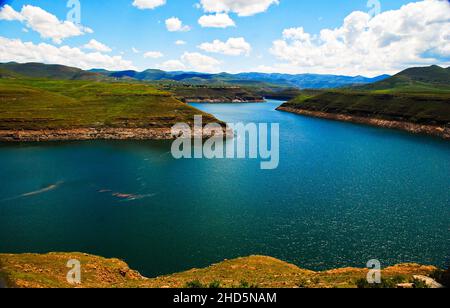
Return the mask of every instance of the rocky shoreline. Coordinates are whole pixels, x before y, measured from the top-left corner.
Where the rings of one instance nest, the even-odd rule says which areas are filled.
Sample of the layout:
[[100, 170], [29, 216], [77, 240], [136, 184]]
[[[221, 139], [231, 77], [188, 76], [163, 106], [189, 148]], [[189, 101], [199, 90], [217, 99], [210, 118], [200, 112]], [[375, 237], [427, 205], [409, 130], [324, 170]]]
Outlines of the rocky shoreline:
[[[65, 141], [77, 141], [100, 140], [174, 140], [175, 138], [171, 132], [171, 128], [78, 128], [76, 129], [35, 130], [19, 130], [15, 131], [7, 130], [0, 130], [0, 142], [42, 142]], [[203, 133], [203, 138], [209, 138], [215, 134], [204, 130]], [[224, 133], [229, 138], [233, 137], [234, 133], [227, 128]], [[193, 134], [200, 134], [197, 131]]]
[[314, 111], [281, 106], [276, 110], [293, 113], [306, 116], [354, 123], [393, 129], [401, 130], [416, 134], [424, 134], [442, 138], [450, 141], [450, 127], [440, 126], [424, 125], [407, 122], [361, 117], [342, 114], [336, 114]]

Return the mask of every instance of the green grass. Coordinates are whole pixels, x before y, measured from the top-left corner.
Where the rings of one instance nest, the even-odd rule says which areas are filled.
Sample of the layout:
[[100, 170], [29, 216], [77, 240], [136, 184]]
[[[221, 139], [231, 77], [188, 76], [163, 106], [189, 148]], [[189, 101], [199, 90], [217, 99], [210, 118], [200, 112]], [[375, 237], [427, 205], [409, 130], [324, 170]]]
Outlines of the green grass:
[[450, 93], [442, 93], [438, 92], [430, 93], [414, 92], [406, 93], [393, 91], [384, 93], [371, 91], [336, 90], [324, 92], [313, 96], [301, 95], [294, 99], [283, 105], [283, 107], [288, 107], [311, 111], [315, 111], [338, 114], [344, 114], [363, 117], [373, 117], [388, 120], [405, 121], [419, 124], [436, 125], [448, 125], [450, 122]]
[[372, 84], [361, 86], [356, 88], [361, 90], [374, 91], [378, 93], [450, 93], [450, 70], [435, 65], [427, 67], [416, 67], [407, 69], [389, 78]]
[[363, 86], [358, 88], [358, 89], [370, 91], [374, 93], [420, 93], [435, 93], [450, 94], [450, 86], [443, 84], [432, 84], [421, 81], [412, 80], [404, 76], [396, 76], [389, 79], [370, 85]]
[[159, 90], [147, 84], [129, 83], [115, 83], [84, 81], [73, 81], [38, 79], [6, 79], [0, 79], [0, 130], [24, 130], [113, 127], [120, 128], [157, 128], [170, 127], [174, 124], [180, 122], [192, 123], [194, 115], [202, 114], [206, 117], [205, 122], [216, 122], [217, 120], [173, 98], [170, 93]]
[[224, 102], [229, 102], [237, 99], [250, 101], [257, 100], [261, 100], [264, 98], [256, 93], [253, 89], [246, 87], [220, 86], [206, 86], [184, 85], [166, 85], [161, 89], [169, 91], [175, 94], [179, 98], [187, 101], [194, 100], [220, 100]]
[[388, 120], [409, 122], [417, 124], [445, 126], [450, 125], [450, 70], [435, 66], [430, 67], [410, 68], [392, 77], [372, 84], [339, 90], [332, 90], [313, 93], [304, 92], [282, 106], [301, 110], [321, 112], [335, 114], [339, 114]]
[[[51, 288], [56, 287], [65, 288], [74, 287], [66, 282], [66, 275], [69, 270], [66, 266], [68, 260], [75, 259], [80, 261], [82, 284], [76, 287], [91, 288], [217, 288], [334, 288], [356, 288], [359, 284], [368, 287], [372, 286], [363, 284], [363, 279], [367, 277], [368, 269], [349, 268], [320, 272], [305, 270], [293, 265], [273, 258], [262, 256], [253, 256], [231, 260], [227, 260], [204, 269], [194, 269], [181, 273], [149, 279], [130, 269], [127, 264], [120, 260], [114, 259], [109, 259], [81, 253], [52, 253], [44, 255], [30, 254], [22, 254], [18, 255], [0, 254], [0, 275], [6, 278], [7, 285], [11, 287], [28, 288]], [[407, 282], [412, 281], [414, 275], [421, 275], [428, 276], [436, 271], [436, 267], [413, 264], [405, 264], [384, 269], [382, 273], [383, 280], [389, 282], [385, 287], [396, 287], [396, 282]]]
[[77, 68], [60, 65], [51, 65], [40, 63], [29, 63], [21, 64], [13, 62], [7, 63], [0, 63], [0, 70], [8, 71], [11, 73], [27, 78], [46, 78], [64, 80], [106, 80], [107, 78], [100, 74], [84, 71]]

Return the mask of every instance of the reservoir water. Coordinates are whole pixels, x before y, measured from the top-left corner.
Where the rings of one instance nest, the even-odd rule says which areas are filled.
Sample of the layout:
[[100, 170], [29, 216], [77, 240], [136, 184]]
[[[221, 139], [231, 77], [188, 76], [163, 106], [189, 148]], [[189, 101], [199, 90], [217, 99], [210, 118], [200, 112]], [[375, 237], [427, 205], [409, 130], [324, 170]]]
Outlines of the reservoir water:
[[120, 258], [146, 276], [156, 276], [209, 265], [222, 260], [255, 254], [272, 256], [312, 270], [351, 266], [364, 267], [369, 259], [378, 259], [385, 266], [403, 262], [414, 262], [443, 266], [448, 262], [450, 247], [450, 145], [448, 141], [390, 130], [304, 117], [274, 110], [281, 102], [271, 101], [260, 104], [243, 104], [193, 105], [227, 122], [274, 122], [280, 124], [280, 164], [276, 170], [261, 170], [259, 160], [174, 160], [170, 153], [170, 142], [109, 142], [103, 141], [35, 144], [0, 144], [0, 253], [13, 253], [63, 251], [79, 251], [103, 256]]

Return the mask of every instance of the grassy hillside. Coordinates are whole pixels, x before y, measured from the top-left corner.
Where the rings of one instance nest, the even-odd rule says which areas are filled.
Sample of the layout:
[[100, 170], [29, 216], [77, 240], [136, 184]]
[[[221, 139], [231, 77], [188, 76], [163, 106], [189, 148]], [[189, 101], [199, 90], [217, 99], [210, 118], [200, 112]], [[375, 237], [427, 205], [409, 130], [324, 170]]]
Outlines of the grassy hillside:
[[24, 77], [18, 74], [13, 72], [6, 69], [4, 69], [0, 67], [0, 78], [4, 78], [15, 79], [22, 78]]
[[329, 91], [313, 96], [303, 95], [296, 98], [283, 105], [283, 107], [296, 108], [304, 110], [349, 115], [363, 117], [374, 117], [386, 120], [402, 121], [420, 124], [433, 125], [448, 125], [450, 122], [450, 94], [446, 94], [438, 93], [434, 94], [418, 93], [389, 93], [385, 94], [379, 93], [362, 92], [346, 91], [336, 91], [330, 92]]
[[322, 93], [323, 93], [323, 90], [316, 90], [312, 89], [308, 90], [300, 90], [296, 88], [283, 88], [277, 89], [272, 88], [270, 89], [262, 89], [256, 90], [256, 94], [257, 93], [268, 99], [271, 99], [288, 101], [298, 97], [304, 97], [305, 95], [309, 97]]
[[217, 121], [211, 116], [203, 113], [173, 98], [171, 94], [157, 89], [149, 85], [132, 83], [108, 83], [84, 81], [72, 81], [39, 79], [16, 79], [2, 78], [0, 82], [0, 130], [28, 130], [51, 129], [80, 128], [100, 128], [104, 127], [125, 128], [149, 128], [170, 127], [174, 124], [180, 122], [192, 123], [194, 114], [202, 114], [206, 117], [206, 121]]
[[249, 88], [235, 87], [220, 87], [184, 85], [185, 86], [168, 86], [162, 88], [173, 93], [177, 97], [187, 102], [194, 101], [203, 101], [214, 100], [224, 102], [232, 102], [236, 100], [241, 101], [245, 101], [249, 102], [254, 101], [263, 101], [263, 97], [259, 95], [255, 94], [254, 90]]
[[282, 106], [285, 108], [334, 114], [338, 114], [386, 120], [410, 122], [415, 124], [450, 127], [450, 70], [434, 66], [423, 68], [411, 68], [385, 80], [370, 85], [342, 90], [335, 90], [312, 93], [305, 92]]
[[356, 88], [359, 90], [364, 90], [373, 91], [379, 93], [407, 92], [410, 93], [450, 93], [450, 70], [434, 65], [435, 66], [414, 68], [407, 69], [387, 79], [368, 85], [363, 86]]
[[[339, 269], [323, 272], [315, 272], [302, 269], [296, 266], [273, 258], [261, 256], [254, 256], [225, 261], [203, 269], [195, 269], [181, 273], [150, 279], [143, 277], [137, 272], [130, 269], [125, 262], [115, 259], [108, 259], [80, 253], [52, 253], [44, 255], [29, 254], [17, 255], [0, 254], [0, 277], [7, 286], [23, 288], [69, 288], [74, 286], [67, 284], [66, 277], [68, 270], [66, 266], [68, 260], [75, 259], [81, 261], [81, 274], [82, 284], [76, 287], [91, 288], [192, 288], [196, 287], [245, 288], [355, 288], [366, 278], [368, 270], [353, 268]], [[399, 283], [407, 283], [413, 281], [413, 275], [423, 275], [428, 276], [437, 271], [436, 267], [411, 264], [405, 264], [384, 269], [382, 274], [384, 287], [395, 287]]]
[[107, 78], [101, 74], [92, 72], [84, 71], [80, 69], [61, 65], [50, 65], [39, 63], [31, 63], [21, 64], [13, 62], [8, 63], [0, 63], [0, 69], [8, 71], [15, 74], [31, 78], [44, 78], [64, 80], [106, 80]]

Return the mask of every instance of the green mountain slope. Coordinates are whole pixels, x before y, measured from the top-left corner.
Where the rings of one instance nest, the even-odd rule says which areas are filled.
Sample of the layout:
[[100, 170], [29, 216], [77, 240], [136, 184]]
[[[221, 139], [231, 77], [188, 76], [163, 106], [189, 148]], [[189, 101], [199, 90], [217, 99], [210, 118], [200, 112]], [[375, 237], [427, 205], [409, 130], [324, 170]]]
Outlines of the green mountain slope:
[[125, 128], [129, 129], [140, 128], [169, 128], [178, 122], [192, 123], [195, 115], [204, 114], [205, 121], [218, 122], [215, 118], [199, 111], [173, 98], [171, 93], [161, 91], [149, 85], [130, 83], [110, 83], [86, 81], [32, 79], [0, 79], [0, 130], [9, 131], [34, 130], [50, 130], [88, 128]]
[[[433, 134], [446, 138], [450, 137], [450, 70], [435, 66], [421, 68], [411, 68], [385, 80], [370, 85], [342, 90], [325, 91], [300, 95], [296, 98], [283, 105], [278, 109], [307, 115], [347, 121], [402, 129], [406, 130]], [[436, 127], [436, 129], [413, 127], [396, 123], [389, 123], [373, 121], [378, 120], [391, 121]], [[372, 121], [364, 121], [365, 118]]]
[[13, 72], [6, 69], [0, 68], [0, 78], [5, 78], [16, 79], [24, 77], [18, 74]]
[[8, 63], [0, 63], [0, 69], [6, 70], [11, 72], [17, 74], [27, 77], [34, 78], [46, 78], [64, 80], [106, 80], [105, 76], [98, 73], [84, 71], [80, 69], [61, 65], [50, 65], [39, 63], [29, 63], [21, 64], [13, 62]]
[[328, 91], [312, 97], [299, 97], [283, 105], [285, 107], [296, 108], [311, 111], [362, 117], [373, 117], [386, 120], [410, 122], [425, 125], [448, 125], [450, 122], [450, 95], [446, 94], [419, 94], [393, 93], [387, 94], [356, 92]]
[[168, 90], [175, 94], [178, 98], [186, 102], [263, 102], [264, 98], [256, 93], [252, 89], [237, 87], [216, 87], [196, 86], [190, 85], [192, 86], [187, 86], [169, 87]]
[[434, 65], [429, 67], [409, 68], [389, 78], [372, 84], [359, 87], [356, 89], [383, 92], [381, 91], [390, 92], [450, 92], [450, 70]]

